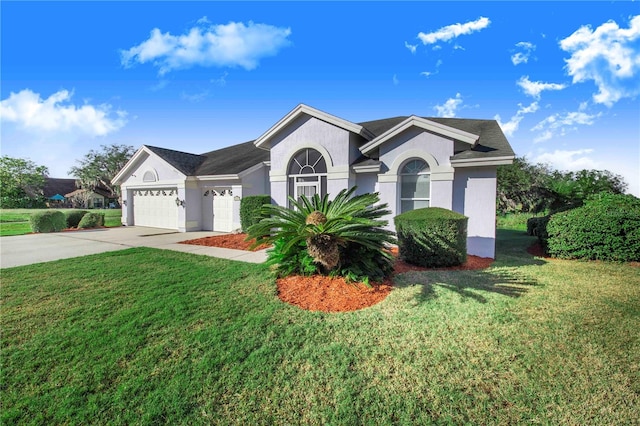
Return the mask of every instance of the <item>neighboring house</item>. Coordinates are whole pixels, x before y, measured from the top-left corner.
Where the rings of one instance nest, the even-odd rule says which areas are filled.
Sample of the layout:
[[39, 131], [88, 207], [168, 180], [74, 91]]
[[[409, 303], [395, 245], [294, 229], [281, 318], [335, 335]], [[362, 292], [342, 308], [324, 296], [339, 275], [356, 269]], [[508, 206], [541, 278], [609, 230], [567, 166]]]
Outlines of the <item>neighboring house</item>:
[[55, 178], [45, 177], [45, 183], [43, 189], [43, 194], [45, 198], [49, 200], [61, 202], [65, 200], [59, 198], [66, 196], [64, 195], [77, 189], [76, 183], [76, 179], [60, 178]]
[[111, 191], [98, 187], [91, 191], [84, 189], [78, 188], [71, 192], [65, 194], [65, 198], [74, 208], [108, 208], [110, 203], [115, 203], [117, 200], [117, 195], [110, 192]]
[[379, 192], [381, 201], [390, 207], [389, 228], [393, 229], [393, 217], [405, 211], [428, 206], [444, 207], [468, 216], [468, 253], [485, 257], [495, 257], [496, 170], [498, 166], [513, 163], [514, 153], [496, 120], [484, 120], [449, 118], [398, 117], [361, 123], [354, 123], [304, 105], [299, 105], [256, 140], [199, 155], [143, 145], [112, 181], [121, 186], [123, 202], [122, 224], [175, 229], [182, 232], [201, 230], [230, 231], [240, 228], [239, 207], [241, 198], [249, 195], [270, 194], [274, 204], [288, 205], [288, 196], [336, 194], [342, 189], [358, 186], [357, 193]]

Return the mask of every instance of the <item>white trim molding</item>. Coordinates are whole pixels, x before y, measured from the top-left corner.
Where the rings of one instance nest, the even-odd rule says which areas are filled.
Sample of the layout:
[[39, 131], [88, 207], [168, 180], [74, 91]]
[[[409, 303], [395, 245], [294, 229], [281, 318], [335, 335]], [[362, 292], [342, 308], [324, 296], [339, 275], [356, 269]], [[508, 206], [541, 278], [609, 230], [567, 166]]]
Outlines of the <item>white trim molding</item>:
[[451, 163], [454, 168], [471, 167], [497, 166], [502, 165], [508, 165], [513, 163], [515, 156], [504, 156], [502, 157], [485, 158], [463, 159], [459, 159], [451, 160]]

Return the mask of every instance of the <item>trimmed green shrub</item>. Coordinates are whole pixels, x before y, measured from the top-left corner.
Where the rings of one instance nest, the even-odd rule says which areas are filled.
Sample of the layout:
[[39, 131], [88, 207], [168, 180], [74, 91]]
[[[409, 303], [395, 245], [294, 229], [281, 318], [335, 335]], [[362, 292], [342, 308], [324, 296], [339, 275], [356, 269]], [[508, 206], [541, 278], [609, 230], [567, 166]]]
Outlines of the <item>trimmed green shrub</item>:
[[67, 227], [72, 228], [76, 228], [85, 214], [89, 212], [85, 210], [68, 210], [64, 212], [66, 219], [67, 223]]
[[65, 216], [61, 211], [53, 210], [42, 211], [35, 212], [29, 217], [32, 232], [39, 233], [58, 232], [66, 228], [66, 220]]
[[79, 223], [78, 226], [79, 229], [95, 228], [97, 227], [104, 226], [104, 213], [88, 212], [83, 217]]
[[459, 265], [465, 263], [467, 256], [467, 226], [468, 218], [462, 214], [442, 208], [432, 207], [410, 211], [394, 217], [398, 242], [400, 257], [409, 263], [426, 267], [442, 267]]
[[615, 261], [640, 261], [640, 200], [632, 195], [614, 194], [601, 194], [589, 200], [581, 207], [552, 215], [546, 228], [547, 233], [546, 246], [547, 253], [551, 256], [560, 258], [573, 259]]
[[271, 204], [271, 197], [268, 195], [256, 195], [252, 196], [247, 196], [242, 198], [240, 204], [240, 213], [241, 227], [243, 232], [247, 232], [250, 226], [258, 223], [259, 221], [265, 217], [261, 214], [261, 207], [266, 204]]

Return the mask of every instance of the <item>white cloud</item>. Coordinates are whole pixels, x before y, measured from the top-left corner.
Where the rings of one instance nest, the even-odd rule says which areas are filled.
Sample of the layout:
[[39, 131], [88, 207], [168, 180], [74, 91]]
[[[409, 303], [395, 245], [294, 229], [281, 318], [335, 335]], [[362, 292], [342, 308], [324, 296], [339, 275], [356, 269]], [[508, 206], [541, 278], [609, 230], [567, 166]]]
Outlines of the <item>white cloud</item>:
[[434, 44], [441, 41], [449, 41], [462, 35], [467, 35], [477, 31], [479, 31], [489, 26], [490, 22], [489, 18], [481, 17], [476, 20], [462, 24], [458, 23], [443, 27], [436, 31], [429, 33], [419, 32], [418, 37], [424, 45], [430, 44]]
[[533, 50], [535, 50], [536, 46], [529, 42], [520, 42], [516, 44], [516, 47], [524, 51], [514, 53], [511, 57], [513, 65], [518, 65], [522, 63], [527, 63]]
[[220, 77], [216, 79], [211, 79], [210, 82], [211, 83], [216, 85], [220, 87], [222, 87], [226, 86], [227, 83], [226, 78], [228, 76], [228, 72], [224, 72], [224, 74]]
[[515, 115], [511, 117], [509, 121], [505, 123], [502, 122], [500, 115], [496, 115], [494, 118], [500, 126], [503, 132], [507, 136], [512, 136], [518, 129], [520, 123], [524, 117], [524, 115], [536, 112], [539, 108], [538, 102], [534, 102], [525, 107], [518, 103], [519, 108]]
[[53, 94], [48, 98], [43, 100], [39, 94], [27, 89], [25, 89], [17, 93], [11, 93], [9, 97], [0, 102], [0, 117], [2, 121], [18, 123], [24, 129], [41, 133], [51, 133], [58, 132], [79, 133], [86, 136], [103, 136], [120, 129], [126, 124], [126, 112], [120, 110], [112, 111], [111, 105], [105, 104], [94, 106], [87, 103], [80, 106], [69, 104], [73, 94], [66, 90], [61, 90]]
[[405, 47], [413, 54], [415, 54], [418, 45], [412, 45], [405, 41]]
[[622, 98], [632, 98], [640, 94], [640, 34], [640, 14], [630, 20], [629, 29], [620, 28], [617, 23], [611, 20], [592, 30], [590, 26], [583, 26], [568, 37], [559, 42], [561, 49], [572, 54], [570, 58], [565, 60], [567, 73], [573, 77], [573, 84], [593, 80], [599, 91], [593, 95], [594, 102], [603, 104], [609, 107]]
[[440, 59], [436, 62], [435, 67], [435, 71], [431, 72], [432, 71], [425, 71], [420, 73], [420, 75], [422, 75], [428, 78], [429, 77], [431, 76], [439, 73], [439, 68], [442, 64], [444, 62]]
[[394, 74], [392, 80], [394, 85], [398, 85], [399, 83], [399, 81], [396, 74]]
[[456, 116], [456, 111], [460, 106], [463, 102], [461, 95], [458, 92], [455, 97], [456, 98], [451, 98], [446, 101], [443, 105], [437, 105], [433, 108], [436, 110], [439, 117], [451, 118]]
[[525, 94], [539, 100], [541, 92], [547, 90], [552, 90], [556, 91], [565, 89], [567, 87], [565, 84], [551, 83], [546, 83], [538, 81], [534, 82], [530, 81], [528, 76], [523, 76], [515, 83], [519, 86], [524, 90]]
[[240, 22], [231, 22], [225, 25], [212, 25], [205, 28], [197, 27], [191, 28], [186, 34], [175, 36], [169, 33], [162, 33], [157, 27], [152, 30], [149, 38], [141, 43], [126, 50], [121, 50], [121, 63], [126, 68], [130, 67], [137, 63], [143, 64], [149, 62], [159, 68], [159, 74], [163, 75], [172, 70], [190, 68], [194, 66], [212, 67], [232, 67], [239, 66], [247, 70], [251, 70], [257, 67], [260, 59], [277, 54], [280, 49], [289, 45], [290, 28], [284, 28], [263, 24], [256, 24], [251, 21], [247, 24]]
[[533, 158], [533, 162], [547, 164], [558, 170], [567, 171], [577, 171], [585, 169], [597, 169], [600, 167], [598, 163], [587, 155], [591, 154], [595, 151], [592, 149], [580, 149], [578, 150], [555, 150], [552, 152], [545, 152], [538, 155]]
[[533, 131], [540, 131], [541, 133], [534, 139], [534, 143], [545, 141], [557, 136], [563, 136], [572, 131], [576, 131], [578, 125], [589, 126], [595, 123], [595, 120], [600, 117], [602, 113], [591, 115], [581, 111], [562, 114], [555, 114], [546, 118], [531, 129]]

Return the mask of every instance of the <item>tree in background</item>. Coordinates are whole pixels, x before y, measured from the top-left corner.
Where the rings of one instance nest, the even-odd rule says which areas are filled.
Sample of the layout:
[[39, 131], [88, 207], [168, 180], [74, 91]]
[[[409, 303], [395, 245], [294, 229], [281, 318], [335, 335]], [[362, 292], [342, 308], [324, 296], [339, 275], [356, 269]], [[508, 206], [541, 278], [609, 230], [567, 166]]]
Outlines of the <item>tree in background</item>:
[[575, 172], [568, 172], [554, 171], [547, 165], [530, 163], [523, 157], [514, 159], [513, 164], [499, 167], [497, 174], [497, 209], [499, 213], [527, 212], [536, 213], [546, 210], [556, 211], [581, 206], [585, 200], [597, 194], [605, 193], [620, 194], [624, 193], [628, 186], [623, 177], [604, 170], [582, 170]]
[[526, 161], [525, 157], [516, 157], [512, 164], [498, 167], [497, 176], [497, 210], [501, 213], [526, 212], [538, 212], [544, 210], [553, 201], [553, 196], [549, 189], [551, 171], [547, 166], [540, 164], [533, 165]]
[[93, 191], [97, 188], [101, 188], [111, 192], [120, 196], [120, 188], [112, 184], [111, 180], [122, 168], [134, 154], [135, 150], [132, 146], [113, 144], [108, 146], [101, 145], [101, 151], [91, 150], [81, 159], [76, 161], [79, 165], [71, 168], [69, 173], [78, 179], [78, 183], [80, 188]]
[[14, 158], [3, 155], [0, 159], [0, 208], [33, 208], [46, 207], [43, 190], [48, 171], [47, 167], [38, 165], [29, 159]]
[[553, 204], [549, 207], [553, 210], [562, 209], [569, 207], [578, 207], [584, 204], [584, 201], [597, 194], [605, 193], [618, 194], [623, 194], [628, 187], [622, 176], [614, 174], [608, 171], [592, 170], [581, 170], [577, 172], [554, 172], [550, 184], [550, 188], [555, 197]]

